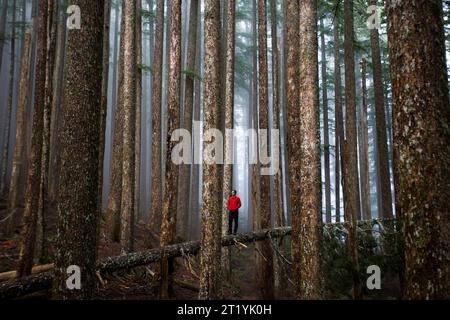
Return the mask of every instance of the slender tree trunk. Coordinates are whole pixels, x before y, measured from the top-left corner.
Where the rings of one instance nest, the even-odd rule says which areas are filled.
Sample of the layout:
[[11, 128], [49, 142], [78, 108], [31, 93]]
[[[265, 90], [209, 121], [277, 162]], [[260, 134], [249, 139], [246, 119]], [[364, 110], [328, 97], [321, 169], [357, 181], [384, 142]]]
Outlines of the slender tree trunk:
[[[379, 216], [388, 219], [393, 217], [392, 208], [392, 198], [390, 176], [388, 152], [387, 142], [385, 110], [382, 77], [382, 69], [379, 42], [379, 29], [373, 28], [370, 34], [372, 57], [374, 89], [376, 119], [377, 153], [377, 159], [380, 171], [378, 178], [380, 181], [381, 210], [379, 210]], [[377, 0], [369, 0], [369, 5], [377, 5]]]
[[123, 158], [123, 122], [124, 118], [123, 101], [123, 91], [122, 93], [123, 82], [124, 56], [125, 46], [123, 38], [124, 25], [123, 2], [122, 5], [120, 47], [119, 51], [118, 72], [117, 98], [115, 102], [116, 105], [114, 115], [114, 127], [113, 146], [110, 183], [109, 192], [107, 211], [107, 234], [109, 239], [115, 242], [119, 242], [120, 240], [121, 219], [120, 218], [122, 206], [121, 202], [122, 186]]
[[340, 199], [341, 175], [341, 171], [343, 174], [343, 145], [344, 139], [343, 124], [341, 83], [340, 48], [339, 25], [339, 16], [335, 15], [333, 23], [334, 55], [334, 81], [335, 103], [335, 202], [336, 212], [335, 216], [336, 222], [340, 222], [341, 216], [341, 203]]
[[[233, 135], [227, 134], [226, 130], [234, 129], [234, 100], [235, 52], [235, 34], [236, 30], [235, 23], [235, 12], [236, 4], [235, 0], [227, 0], [226, 29], [226, 56], [225, 77], [225, 98], [224, 102], [225, 110], [225, 132], [223, 132], [225, 140], [224, 149], [224, 159], [222, 193], [222, 235], [226, 235], [228, 231], [228, 202], [233, 186], [233, 166], [232, 164], [234, 157]], [[222, 269], [224, 278], [229, 280], [231, 276], [231, 258], [229, 248], [222, 248]]]
[[111, 0], [105, 0], [104, 14], [103, 31], [103, 48], [102, 81], [102, 94], [101, 107], [100, 128], [99, 155], [99, 184], [98, 201], [100, 216], [102, 215], [102, 204], [103, 182], [104, 176], [103, 171], [103, 167], [105, 155], [105, 150], [106, 120], [108, 105], [108, 81], [109, 77], [110, 37], [111, 4]]
[[7, 172], [9, 160], [10, 139], [11, 123], [12, 119], [11, 119], [13, 100], [15, 84], [15, 71], [16, 39], [16, 0], [13, 0], [12, 7], [12, 18], [11, 31], [10, 54], [9, 86], [8, 102], [7, 106], [6, 119], [4, 131], [4, 142], [3, 146], [1, 164], [0, 187], [0, 198], [4, 198], [9, 190], [6, 190], [7, 180]]
[[323, 132], [324, 150], [325, 192], [326, 218], [327, 223], [332, 223], [331, 210], [331, 203], [330, 170], [330, 151], [328, 111], [327, 74], [327, 68], [325, 40], [323, 19], [320, 19], [321, 39], [321, 57], [322, 85], [323, 115]]
[[151, 209], [149, 223], [150, 228], [155, 232], [159, 233], [161, 222], [162, 200], [162, 183], [161, 140], [162, 122], [161, 118], [162, 100], [162, 75], [164, 35], [164, 0], [156, 0], [156, 12], [155, 35], [155, 44], [153, 57], [152, 100], [152, 163], [151, 174], [152, 178], [151, 185]]
[[[170, 50], [170, 54], [168, 80], [168, 111], [169, 115], [166, 142], [166, 165], [164, 190], [163, 197], [162, 220], [160, 245], [163, 246], [173, 244], [175, 239], [177, 210], [178, 184], [178, 167], [172, 158], [172, 152], [177, 142], [171, 140], [174, 130], [179, 129], [180, 121], [180, 97], [181, 75], [181, 0], [176, 0], [171, 3]], [[161, 289], [160, 294], [162, 299], [167, 299], [172, 288], [173, 259], [164, 258], [161, 263]]]
[[291, 251], [294, 262], [293, 275], [295, 286], [296, 296], [299, 296], [301, 281], [301, 272], [300, 265], [301, 257], [300, 244], [301, 224], [300, 226], [301, 192], [301, 183], [300, 178], [301, 164], [300, 160], [301, 156], [300, 150], [301, 140], [299, 104], [299, 70], [298, 66], [299, 56], [299, 3], [295, 0], [286, 0], [285, 5], [285, 9], [286, 37], [285, 41], [286, 59], [286, 101], [287, 123], [287, 148], [289, 160], [289, 173], [290, 195], [292, 226]]
[[135, 107], [136, 111], [135, 130], [135, 170], [134, 174], [135, 178], [134, 193], [134, 210], [135, 220], [138, 221], [140, 214], [140, 208], [141, 204], [140, 197], [141, 173], [142, 169], [141, 160], [142, 148], [141, 150], [142, 142], [142, 77], [142, 13], [141, 15], [142, 7], [142, 0], [136, 1], [136, 20], [135, 24], [136, 50], [136, 63], [137, 67], [136, 72], [136, 96]]
[[25, 198], [25, 205], [23, 222], [24, 226], [21, 237], [20, 254], [20, 259], [18, 269], [18, 276], [21, 277], [31, 274], [36, 238], [36, 228], [39, 208], [41, 177], [42, 151], [43, 139], [44, 117], [45, 93], [47, 37], [48, 3], [44, 1], [39, 3], [38, 8], [37, 21], [37, 50], [34, 97], [34, 109], [32, 129], [31, 146], [29, 157], [29, 166], [27, 180], [27, 186]]
[[363, 183], [362, 184], [362, 191], [364, 195], [362, 198], [365, 201], [362, 203], [363, 213], [363, 220], [371, 220], [372, 218], [371, 212], [370, 191], [369, 168], [368, 140], [368, 130], [367, 107], [367, 95], [366, 74], [366, 70], [367, 62], [364, 58], [361, 63], [362, 81], [362, 88], [363, 100], [361, 114], [361, 123], [363, 154], [361, 174]]
[[134, 230], [135, 170], [135, 157], [136, 103], [136, 37], [135, 33], [136, 29], [136, 2], [132, 1], [123, 1], [124, 28], [122, 34], [122, 40], [125, 48], [123, 58], [123, 86], [121, 86], [123, 103], [123, 139], [122, 162], [122, 182], [120, 236], [121, 250], [122, 254], [132, 252], [134, 248]]
[[357, 249], [356, 228], [356, 224], [359, 208], [359, 197], [357, 159], [357, 138], [355, 97], [356, 93], [355, 82], [355, 58], [354, 51], [353, 8], [353, 0], [344, 0], [345, 24], [345, 41], [344, 45], [345, 53], [345, 78], [346, 118], [344, 149], [344, 199], [345, 215], [348, 227], [348, 239], [347, 237], [348, 250], [351, 260], [352, 265], [353, 287], [353, 299], [359, 299], [362, 297], [361, 286], [361, 281], [359, 275], [359, 266]]
[[[187, 130], [192, 135], [192, 124], [194, 100], [194, 95], [195, 75], [194, 77], [197, 46], [200, 41], [197, 40], [198, 22], [198, 12], [199, 0], [191, 0], [190, 7], [189, 28], [188, 43], [186, 68], [189, 74], [186, 75], [185, 84], [185, 91], [183, 123], [183, 128]], [[177, 224], [177, 235], [182, 239], [186, 240], [189, 236], [189, 205], [191, 186], [191, 164], [180, 164], [179, 191], [179, 198]]]
[[[222, 200], [221, 193], [217, 193], [217, 187], [221, 181], [219, 166], [217, 163], [209, 164], [215, 159], [209, 159], [206, 157], [203, 161], [202, 219], [202, 249], [200, 257], [201, 268], [200, 277], [200, 287], [199, 298], [204, 300], [215, 299], [219, 297], [221, 293], [219, 280], [220, 274], [220, 259], [221, 253], [220, 248], [222, 208], [221, 204]], [[204, 78], [204, 117], [203, 124], [204, 132], [210, 129], [219, 128], [220, 122], [220, 83], [221, 79], [220, 70], [220, 2], [216, 0], [205, 0], [204, 19], [204, 45], [205, 49], [204, 64], [205, 71]], [[209, 139], [205, 139], [205, 144], [212, 140], [212, 136]]]
[[[258, 0], [258, 36], [259, 88], [259, 130], [269, 129], [269, 112], [268, 89], [268, 70], [267, 47], [267, 31], [266, 8], [266, 0]], [[261, 295], [263, 299], [270, 300], [274, 298], [274, 282], [272, 249], [269, 241], [266, 241], [256, 246], [260, 246], [261, 254], [265, 257], [261, 260], [261, 271], [260, 284]], [[270, 175], [262, 175], [260, 172], [260, 184], [261, 196], [260, 209], [260, 229], [270, 229], [271, 225], [270, 185]], [[260, 132], [259, 147], [265, 153], [268, 148], [268, 135], [265, 137], [261, 137], [261, 130]]]
[[396, 212], [404, 226], [406, 274], [406, 298], [411, 299], [449, 299], [450, 295], [450, 231], [450, 201], [450, 132], [448, 126], [450, 118], [443, 19], [441, 1], [412, 0], [408, 1], [396, 1], [388, 0], [386, 4], [388, 23], [388, 33], [390, 64], [393, 91], [394, 137], [394, 158], [396, 194]]
[[48, 205], [48, 182], [49, 162], [51, 117], [53, 96], [53, 89], [54, 63], [56, 51], [56, 23], [58, 11], [55, 1], [48, 1], [47, 43], [46, 64], [45, 93], [45, 99], [44, 108], [42, 152], [41, 169], [41, 175], [39, 193], [38, 225], [37, 234], [37, 255], [41, 263], [46, 263], [48, 259], [47, 223]]
[[[58, 229], [54, 286], [57, 298], [66, 299], [87, 299], [91, 298], [96, 287], [95, 265], [97, 256], [97, 228], [99, 211], [98, 200], [100, 138], [101, 134], [99, 126], [101, 116], [103, 43], [104, 1], [77, 0], [73, 2], [79, 6], [83, 15], [83, 28], [79, 30], [69, 30], [68, 37], [66, 72], [66, 83], [64, 91], [64, 106], [62, 115], [60, 155], [62, 163], [59, 182]], [[81, 272], [81, 290], [69, 290], [66, 285], [67, 269], [70, 265], [79, 265]]]
[[300, 287], [296, 297], [304, 299], [319, 299], [321, 295], [320, 283], [321, 279], [320, 272], [321, 224], [321, 184], [320, 161], [320, 130], [319, 107], [318, 70], [317, 14], [317, 3], [313, 0], [306, 0], [300, 3], [300, 60], [300, 90], [299, 94], [300, 104], [300, 135], [301, 139], [300, 178], [301, 186], [300, 201], [301, 205], [296, 222], [299, 226], [301, 243], [292, 243], [292, 247], [299, 245], [300, 260], [294, 259], [294, 267], [300, 273]]
[[30, 53], [31, 34], [27, 32], [22, 50], [20, 76], [16, 122], [16, 140], [13, 159], [11, 182], [9, 190], [9, 208], [11, 216], [7, 223], [6, 235], [11, 235], [16, 225], [17, 219], [17, 212], [20, 201], [19, 194], [21, 169], [23, 166], [23, 159], [25, 158], [26, 150], [26, 105], [28, 98], [29, 91], [28, 88], [28, 80], [30, 69], [31, 57]]

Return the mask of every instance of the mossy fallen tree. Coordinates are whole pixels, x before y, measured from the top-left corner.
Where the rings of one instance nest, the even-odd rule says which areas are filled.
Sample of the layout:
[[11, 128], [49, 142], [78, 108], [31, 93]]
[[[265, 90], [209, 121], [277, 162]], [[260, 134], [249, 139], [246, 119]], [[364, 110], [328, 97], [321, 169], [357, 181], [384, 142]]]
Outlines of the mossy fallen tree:
[[[138, 252], [125, 255], [110, 257], [100, 260], [97, 264], [97, 271], [103, 274], [129, 269], [158, 262], [164, 257], [171, 258], [192, 255], [196, 255], [201, 249], [201, 241], [192, 241], [144, 251]], [[51, 289], [53, 280], [53, 270], [6, 282], [0, 284], [0, 299], [12, 299], [21, 297], [38, 291]], [[222, 246], [230, 246], [238, 244], [257, 242], [272, 238], [279, 238], [290, 235], [291, 231], [291, 227], [285, 227], [268, 230], [263, 230], [244, 234], [224, 236], [222, 239]]]

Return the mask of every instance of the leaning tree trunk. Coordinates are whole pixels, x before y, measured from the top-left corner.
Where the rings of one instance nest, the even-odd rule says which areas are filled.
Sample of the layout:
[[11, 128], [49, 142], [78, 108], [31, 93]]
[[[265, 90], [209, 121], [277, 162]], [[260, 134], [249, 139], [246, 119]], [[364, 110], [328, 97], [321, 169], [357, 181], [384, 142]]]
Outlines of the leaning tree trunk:
[[[200, 275], [200, 287], [199, 298], [205, 300], [218, 298], [221, 293], [219, 280], [220, 274], [220, 257], [221, 253], [220, 249], [221, 227], [221, 203], [222, 199], [221, 194], [217, 192], [217, 187], [221, 181], [219, 166], [218, 162], [211, 164], [209, 163], [215, 159], [209, 159], [207, 156], [203, 161], [202, 219], [202, 249], [200, 259], [201, 270]], [[204, 17], [204, 45], [205, 49], [204, 58], [204, 95], [203, 126], [204, 132], [210, 129], [219, 128], [220, 122], [220, 108], [219, 104], [220, 96], [220, 67], [219, 63], [220, 57], [220, 2], [215, 0], [205, 0]], [[208, 142], [212, 137], [204, 141]]]
[[[172, 245], [175, 239], [177, 210], [178, 184], [178, 167], [175, 163], [172, 152], [177, 143], [171, 139], [175, 130], [179, 129], [180, 121], [180, 96], [181, 74], [181, 0], [172, 1], [171, 7], [170, 44], [170, 52], [168, 82], [168, 122], [166, 142], [166, 155], [165, 178], [163, 198], [161, 234], [160, 246]], [[167, 299], [172, 288], [173, 259], [164, 258], [161, 263], [161, 280], [160, 295], [162, 299]], [[172, 270], [169, 271], [169, 265]]]
[[[8, 190], [6, 190], [7, 180], [7, 172], [9, 160], [10, 139], [11, 123], [11, 119], [13, 100], [15, 84], [15, 65], [16, 31], [16, 0], [13, 0], [12, 9], [11, 39], [10, 46], [10, 59], [9, 82], [9, 89], [7, 106], [6, 119], [4, 131], [4, 141], [3, 146], [1, 163], [0, 180], [0, 198], [3, 198], [6, 194]], [[0, 39], [0, 41], [4, 42], [4, 39]]]
[[[225, 109], [225, 132], [223, 132], [225, 141], [223, 153], [224, 159], [222, 193], [222, 235], [226, 235], [228, 228], [228, 210], [227, 206], [229, 197], [233, 187], [233, 161], [234, 155], [233, 142], [234, 136], [226, 134], [226, 130], [234, 129], [234, 96], [235, 58], [235, 12], [236, 4], [235, 0], [227, 0], [226, 29], [226, 52], [225, 75], [225, 99], [224, 103]], [[229, 248], [222, 248], [222, 269], [224, 278], [229, 280], [231, 276], [231, 258]]]
[[123, 108], [123, 139], [122, 160], [121, 215], [120, 234], [121, 252], [126, 254], [134, 250], [134, 214], [135, 170], [135, 138], [136, 116], [136, 39], [135, 31], [136, 29], [136, 2], [132, 1], [123, 1], [124, 28], [122, 34], [122, 40], [125, 48], [123, 58], [123, 86], [119, 89], [122, 90]]
[[315, 0], [304, 0], [300, 5], [300, 27], [300, 84], [299, 88], [300, 110], [300, 117], [299, 121], [301, 142], [300, 147], [300, 178], [301, 186], [300, 201], [301, 205], [298, 219], [301, 243], [296, 243], [299, 247], [300, 260], [294, 260], [294, 267], [300, 269], [300, 287], [296, 297], [304, 299], [319, 299], [321, 295], [320, 284], [321, 280], [320, 271], [321, 225], [321, 183], [320, 160], [320, 130], [319, 109], [318, 68], [317, 16], [317, 5]]
[[36, 227], [37, 223], [40, 197], [41, 173], [42, 153], [44, 118], [45, 92], [46, 66], [48, 9], [48, 3], [44, 1], [39, 3], [37, 21], [37, 51], [34, 96], [34, 106], [32, 130], [31, 145], [29, 156], [29, 165], [27, 179], [27, 186], [25, 198], [25, 205], [23, 222], [24, 226], [21, 236], [20, 253], [20, 259], [18, 269], [18, 276], [22, 277], [30, 274], [33, 262], [36, 236]]
[[11, 181], [9, 191], [9, 208], [11, 216], [7, 222], [6, 233], [7, 235], [11, 235], [16, 225], [17, 210], [20, 202], [19, 193], [21, 173], [21, 169], [24, 165], [22, 160], [25, 159], [26, 147], [26, 105], [29, 97], [28, 82], [30, 67], [31, 52], [30, 48], [31, 38], [31, 33], [26, 33], [24, 43], [22, 50], [20, 78], [19, 83], [18, 100], [16, 120], [16, 140], [12, 166]]
[[343, 128], [342, 99], [341, 90], [342, 92], [341, 83], [340, 51], [339, 20], [339, 16], [336, 15], [333, 22], [334, 55], [334, 76], [335, 108], [335, 209], [336, 211], [335, 216], [336, 222], [340, 222], [341, 216], [341, 203], [340, 199], [341, 181], [341, 173], [343, 173], [343, 163], [342, 158], [344, 137]]
[[406, 297], [410, 299], [450, 299], [450, 201], [450, 133], [449, 129], [450, 113], [445, 55], [444, 27], [442, 17], [442, 2], [421, 0], [397, 1], [388, 0], [386, 4], [388, 24], [389, 55], [391, 59], [391, 72], [393, 93], [394, 135], [394, 164], [396, 175], [396, 211], [404, 226], [406, 273]]
[[[393, 217], [392, 208], [392, 199], [390, 175], [387, 141], [386, 122], [384, 98], [384, 91], [382, 79], [382, 70], [379, 40], [379, 32], [377, 28], [373, 28], [370, 32], [370, 35], [372, 58], [374, 89], [376, 120], [376, 126], [377, 162], [379, 169], [379, 174], [377, 178], [380, 180], [380, 188], [381, 208], [378, 213], [379, 217], [388, 219]], [[377, 5], [377, 0], [369, 0], [370, 5]]]
[[[269, 129], [269, 112], [268, 89], [268, 70], [267, 47], [267, 31], [266, 8], [266, 0], [258, 0], [258, 58], [259, 68], [258, 72], [259, 76], [259, 130]], [[273, 256], [270, 241], [266, 241], [258, 245], [263, 257], [260, 264], [261, 272], [259, 280], [259, 284], [262, 298], [266, 300], [270, 300], [274, 298], [274, 287]], [[267, 229], [271, 227], [271, 213], [270, 192], [270, 176], [261, 174], [262, 170], [260, 170], [260, 188], [261, 192], [260, 213], [260, 229]], [[259, 144], [259, 148], [265, 153], [269, 148], [268, 139], [268, 134]], [[259, 136], [261, 137], [261, 130]]]
[[324, 158], [325, 186], [325, 195], [326, 217], [326, 222], [331, 224], [331, 203], [330, 170], [330, 150], [328, 114], [328, 106], [327, 69], [325, 39], [325, 32], [324, 28], [323, 19], [320, 20], [321, 55], [321, 60], [322, 90], [323, 122]]
[[353, 299], [361, 299], [361, 283], [359, 275], [359, 266], [357, 249], [356, 228], [356, 223], [359, 210], [359, 196], [357, 158], [357, 138], [355, 97], [356, 93], [355, 80], [354, 28], [353, 25], [353, 0], [344, 0], [345, 24], [345, 41], [344, 45], [345, 53], [345, 84], [346, 118], [344, 149], [344, 197], [345, 218], [348, 224], [348, 236], [347, 241], [349, 254], [351, 259], [353, 284]]
[[151, 210], [149, 220], [149, 227], [154, 231], [159, 233], [161, 222], [162, 200], [162, 174], [161, 151], [161, 126], [162, 122], [161, 118], [162, 98], [162, 79], [163, 51], [164, 29], [164, 0], [157, 0], [156, 9], [155, 38], [155, 42], [153, 58], [152, 87], [152, 147], [151, 188]]
[[[101, 133], [99, 129], [101, 114], [101, 100], [103, 45], [104, 1], [77, 0], [73, 2], [80, 7], [83, 17], [83, 28], [79, 30], [69, 30], [68, 37], [66, 72], [66, 80], [64, 92], [64, 103], [60, 133], [60, 154], [62, 163], [59, 182], [58, 231], [56, 250], [54, 287], [57, 298], [68, 299], [87, 299], [91, 298], [96, 287], [95, 265], [97, 256], [97, 229], [99, 210], [98, 202], [99, 181], [98, 177], [100, 148], [99, 144]], [[81, 273], [81, 290], [69, 290], [66, 285], [67, 268], [72, 265], [80, 266]]]

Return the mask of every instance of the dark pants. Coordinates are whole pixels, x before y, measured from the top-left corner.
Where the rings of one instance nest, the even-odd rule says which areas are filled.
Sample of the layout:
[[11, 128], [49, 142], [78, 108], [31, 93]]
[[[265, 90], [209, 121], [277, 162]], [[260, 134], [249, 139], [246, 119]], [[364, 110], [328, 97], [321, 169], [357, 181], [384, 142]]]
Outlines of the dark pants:
[[234, 232], [232, 233], [236, 234], [237, 233], [238, 225], [238, 215], [239, 211], [238, 210], [233, 212], [231, 211], [229, 211], [229, 216], [228, 223], [229, 221], [228, 233], [231, 234], [232, 232], [232, 228], [233, 222], [234, 220]]

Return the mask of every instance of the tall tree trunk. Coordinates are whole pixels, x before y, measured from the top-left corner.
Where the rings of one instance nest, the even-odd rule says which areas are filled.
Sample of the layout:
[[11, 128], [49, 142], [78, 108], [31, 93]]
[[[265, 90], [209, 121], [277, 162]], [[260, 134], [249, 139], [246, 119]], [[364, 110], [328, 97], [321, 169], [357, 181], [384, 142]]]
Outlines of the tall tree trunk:
[[315, 0], [306, 0], [300, 3], [300, 23], [299, 27], [300, 33], [300, 84], [299, 88], [300, 110], [300, 135], [301, 139], [300, 150], [301, 155], [300, 162], [300, 177], [301, 187], [300, 200], [301, 206], [295, 223], [300, 223], [297, 227], [300, 231], [300, 243], [293, 243], [291, 247], [300, 246], [294, 250], [299, 250], [300, 260], [294, 259], [294, 267], [300, 275], [300, 287], [297, 292], [297, 297], [304, 299], [317, 299], [321, 298], [320, 279], [321, 224], [321, 184], [320, 161], [320, 130], [319, 107], [318, 70], [317, 12], [317, 4]]
[[[194, 100], [194, 93], [195, 75], [194, 77], [197, 46], [200, 41], [197, 40], [198, 22], [198, 12], [199, 0], [192, 0], [190, 4], [189, 29], [188, 40], [187, 59], [186, 68], [188, 72], [185, 81], [185, 91], [183, 123], [182, 127], [192, 134], [192, 124]], [[182, 239], [187, 240], [189, 236], [189, 206], [191, 186], [191, 164], [182, 164], [180, 167], [179, 188], [180, 192], [179, 193], [177, 225], [177, 235]]]
[[35, 247], [36, 233], [36, 228], [38, 216], [40, 195], [42, 154], [45, 98], [47, 35], [48, 11], [48, 3], [44, 1], [39, 3], [37, 17], [37, 52], [35, 78], [34, 101], [33, 122], [32, 127], [31, 148], [29, 154], [29, 166], [27, 178], [27, 186], [25, 198], [25, 205], [23, 222], [24, 226], [21, 236], [20, 253], [20, 259], [18, 269], [18, 276], [21, 277], [31, 274]]
[[[269, 112], [268, 89], [268, 70], [267, 47], [267, 31], [266, 8], [266, 0], [258, 0], [258, 37], [259, 89], [259, 130], [269, 129]], [[264, 257], [260, 262], [261, 271], [260, 284], [261, 295], [263, 299], [270, 300], [274, 298], [274, 284], [273, 261], [272, 249], [269, 240], [257, 245], [260, 246], [261, 253]], [[271, 223], [270, 185], [270, 175], [260, 175], [260, 188], [261, 192], [260, 197], [260, 229], [271, 229]], [[269, 146], [268, 141], [268, 134], [259, 144], [259, 148], [266, 152]], [[261, 131], [259, 140], [261, 139]]]
[[104, 14], [103, 31], [103, 43], [102, 86], [101, 114], [100, 121], [100, 125], [99, 158], [99, 185], [98, 200], [100, 216], [102, 215], [102, 200], [104, 172], [103, 167], [105, 155], [106, 120], [108, 105], [108, 81], [109, 77], [110, 37], [111, 4], [111, 0], [105, 0]]
[[48, 1], [47, 43], [46, 64], [45, 93], [45, 97], [43, 121], [43, 134], [42, 149], [41, 172], [38, 217], [37, 242], [37, 255], [41, 263], [46, 263], [48, 259], [47, 223], [48, 205], [48, 182], [49, 162], [51, 117], [53, 96], [53, 79], [54, 63], [56, 51], [56, 33], [58, 9], [56, 5], [56, 1]]
[[153, 57], [152, 90], [152, 163], [151, 174], [152, 178], [151, 185], [151, 209], [149, 221], [149, 225], [152, 230], [159, 233], [161, 222], [162, 200], [162, 183], [161, 140], [162, 122], [161, 118], [162, 100], [162, 75], [164, 34], [164, 0], [156, 0], [156, 12], [155, 35], [155, 44]]
[[291, 252], [294, 262], [293, 275], [297, 297], [299, 297], [301, 273], [300, 265], [301, 258], [300, 242], [301, 227], [300, 222], [301, 196], [301, 183], [300, 178], [301, 162], [300, 164], [301, 154], [300, 150], [301, 140], [299, 102], [299, 74], [300, 68], [298, 67], [299, 55], [299, 3], [295, 0], [286, 0], [285, 5], [285, 12], [286, 34], [285, 44], [286, 66], [286, 102], [287, 124], [287, 148], [289, 160], [289, 172], [290, 196], [292, 224]]
[[[235, 52], [235, 11], [236, 5], [235, 0], [227, 0], [226, 29], [226, 49], [225, 78], [225, 94], [224, 98], [225, 114], [225, 132], [223, 132], [225, 141], [224, 148], [224, 159], [222, 193], [222, 235], [226, 235], [228, 230], [228, 202], [233, 186], [233, 167], [234, 151], [233, 140], [234, 138], [232, 134], [227, 134], [226, 131], [230, 129], [234, 129], [234, 100]], [[224, 278], [229, 280], [231, 275], [231, 258], [229, 248], [222, 248], [222, 269]]]
[[13, 0], [12, 9], [11, 39], [10, 46], [10, 59], [9, 82], [9, 90], [7, 106], [6, 119], [4, 131], [4, 141], [3, 146], [1, 163], [0, 182], [0, 198], [4, 198], [9, 190], [6, 190], [7, 180], [7, 172], [9, 160], [10, 139], [11, 123], [12, 119], [11, 119], [13, 100], [15, 84], [15, 71], [16, 39], [16, 0]]
[[[205, 158], [202, 167], [203, 172], [202, 209], [202, 240], [201, 238], [202, 249], [200, 257], [201, 268], [200, 277], [200, 287], [199, 298], [205, 300], [216, 299], [220, 296], [221, 292], [219, 280], [220, 274], [220, 259], [221, 253], [220, 249], [222, 208], [221, 204], [222, 200], [221, 193], [217, 193], [217, 187], [221, 181], [219, 164], [209, 164], [213, 159]], [[216, 0], [205, 0], [204, 17], [204, 45], [205, 49], [204, 60], [204, 66], [205, 70], [204, 79], [204, 117], [203, 124], [204, 132], [211, 129], [219, 128], [220, 122], [220, 81], [221, 77], [220, 72], [220, 2]], [[205, 139], [205, 143], [210, 142], [211, 138]]]
[[123, 38], [124, 25], [123, 2], [122, 5], [120, 47], [119, 52], [118, 71], [117, 98], [115, 102], [114, 123], [113, 146], [110, 183], [107, 210], [107, 223], [106, 230], [109, 239], [115, 242], [120, 242], [120, 237], [121, 219], [120, 219], [122, 204], [121, 205], [123, 161], [123, 123], [124, 119], [123, 100], [123, 91], [122, 93], [123, 82], [124, 56], [125, 46]]
[[23, 166], [23, 159], [25, 158], [26, 150], [26, 105], [28, 98], [29, 91], [28, 88], [28, 80], [30, 69], [31, 57], [30, 53], [31, 33], [26, 33], [24, 44], [22, 49], [20, 79], [19, 86], [17, 112], [16, 119], [16, 140], [13, 159], [11, 181], [9, 191], [9, 208], [11, 216], [7, 223], [6, 232], [7, 235], [11, 235], [16, 225], [17, 210], [20, 202], [19, 195], [21, 169]]
[[[56, 250], [54, 287], [58, 298], [67, 299], [87, 299], [91, 298], [96, 287], [95, 265], [97, 256], [97, 228], [99, 211], [98, 199], [100, 139], [101, 133], [99, 129], [101, 114], [101, 97], [103, 45], [104, 1], [77, 0], [73, 2], [80, 7], [83, 17], [83, 28], [79, 30], [69, 30], [68, 37], [66, 72], [66, 83], [64, 91], [64, 104], [60, 134], [61, 139], [60, 152], [61, 160], [63, 164], [60, 171], [58, 217], [58, 232]], [[81, 273], [81, 290], [69, 290], [66, 285], [67, 268], [72, 265], [80, 266]]]
[[361, 169], [362, 185], [363, 200], [362, 207], [362, 212], [363, 220], [371, 220], [372, 218], [371, 212], [370, 191], [369, 169], [368, 138], [368, 130], [367, 107], [367, 95], [366, 74], [366, 70], [367, 62], [364, 58], [361, 63], [362, 91], [363, 97], [362, 101], [361, 120], [361, 124], [362, 140], [361, 142], [363, 149]]
[[321, 39], [321, 60], [322, 82], [323, 122], [324, 159], [325, 183], [325, 194], [326, 216], [326, 223], [332, 223], [331, 214], [331, 203], [330, 170], [330, 150], [328, 114], [328, 104], [327, 69], [325, 39], [325, 34], [323, 19], [324, 18], [320, 19]]
[[[386, 123], [382, 75], [382, 70], [379, 40], [379, 32], [377, 28], [373, 28], [370, 33], [373, 73], [376, 120], [377, 152], [377, 159], [380, 172], [378, 178], [380, 181], [381, 211], [379, 208], [379, 216], [388, 219], [393, 217], [392, 208], [392, 198], [390, 176], [387, 140], [386, 127]], [[377, 5], [377, 0], [369, 0], [369, 5]]]
[[359, 275], [359, 268], [356, 233], [356, 225], [359, 209], [359, 197], [357, 159], [357, 138], [355, 97], [356, 93], [355, 80], [354, 28], [353, 25], [353, 0], [344, 0], [345, 38], [344, 46], [345, 52], [345, 84], [346, 118], [344, 149], [344, 204], [345, 220], [347, 221], [348, 229], [348, 239], [347, 237], [348, 250], [351, 260], [352, 266], [353, 288], [353, 299], [360, 299], [362, 295], [361, 288], [361, 281]]
[[389, 55], [391, 59], [391, 72], [393, 93], [395, 176], [396, 192], [396, 212], [404, 226], [406, 274], [406, 297], [410, 299], [448, 299], [450, 295], [450, 231], [450, 204], [448, 200], [450, 196], [450, 132], [448, 126], [450, 122], [450, 113], [445, 55], [445, 43], [441, 1], [412, 0], [408, 1], [386, 1], [388, 22]]
[[[181, 76], [181, 0], [176, 0], [171, 3], [170, 50], [170, 54], [168, 80], [168, 124], [166, 142], [166, 158], [165, 156], [166, 166], [163, 199], [161, 235], [160, 244], [162, 246], [173, 244], [175, 239], [177, 211], [178, 181], [178, 167], [172, 158], [172, 152], [176, 144], [172, 139], [172, 135], [175, 130], [179, 129], [180, 121], [180, 98]], [[173, 259], [164, 258], [161, 263], [161, 285], [160, 292], [161, 298], [165, 299], [169, 297], [169, 291], [172, 291], [172, 285]]]
[[343, 120], [341, 84], [340, 48], [339, 25], [339, 17], [337, 14], [334, 18], [333, 25], [334, 53], [334, 81], [335, 103], [335, 202], [336, 212], [335, 216], [336, 222], [340, 222], [341, 216], [341, 203], [340, 199], [341, 175], [341, 171], [343, 174], [343, 145], [344, 139], [343, 124]]
[[136, 20], [135, 24], [136, 50], [136, 59], [135, 63], [137, 67], [136, 74], [136, 96], [135, 107], [136, 111], [135, 128], [135, 163], [134, 174], [135, 178], [134, 185], [134, 211], [135, 219], [138, 220], [141, 212], [140, 208], [141, 204], [140, 197], [141, 173], [142, 167], [141, 163], [142, 145], [142, 12], [142, 0], [136, 1]]
[[136, 44], [136, 1], [123, 1], [124, 28], [122, 34], [122, 40], [125, 48], [123, 58], [123, 86], [121, 86], [123, 103], [123, 139], [122, 162], [122, 180], [120, 239], [122, 255], [131, 252], [134, 248], [134, 218], [135, 166], [136, 157], [135, 148], [136, 112]]

